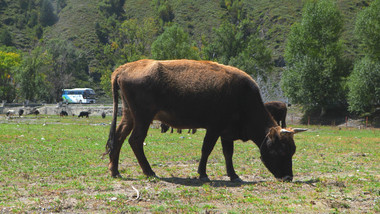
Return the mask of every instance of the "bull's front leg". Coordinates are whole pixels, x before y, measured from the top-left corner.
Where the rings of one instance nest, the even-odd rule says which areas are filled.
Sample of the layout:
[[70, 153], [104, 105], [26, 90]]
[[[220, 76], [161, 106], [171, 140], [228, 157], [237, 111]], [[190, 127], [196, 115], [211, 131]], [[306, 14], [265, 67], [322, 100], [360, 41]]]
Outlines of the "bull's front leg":
[[222, 137], [221, 142], [222, 142], [223, 152], [225, 158], [227, 174], [232, 182], [242, 182], [242, 181], [236, 173], [233, 166], [233, 162], [232, 160], [234, 149], [234, 145], [232, 140], [228, 140]]
[[214, 147], [219, 136], [219, 135], [214, 134], [208, 130], [207, 131], [204, 140], [202, 148], [202, 153], [201, 158], [198, 169], [198, 172], [200, 176], [199, 179], [203, 181], [210, 181], [206, 173], [206, 167], [208, 158]]

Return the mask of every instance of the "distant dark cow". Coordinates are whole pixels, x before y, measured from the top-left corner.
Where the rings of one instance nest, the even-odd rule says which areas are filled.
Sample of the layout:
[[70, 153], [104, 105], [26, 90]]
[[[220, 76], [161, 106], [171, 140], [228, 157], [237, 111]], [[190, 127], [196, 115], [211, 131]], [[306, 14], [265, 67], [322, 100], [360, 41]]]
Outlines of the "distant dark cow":
[[20, 117], [23, 115], [24, 111], [23, 109], [19, 109], [18, 114], [19, 114], [19, 118]]
[[[170, 126], [167, 125], [163, 123], [161, 123], [161, 133], [165, 133], [169, 130]], [[196, 129], [189, 129], [188, 132], [189, 133], [195, 134], [196, 133]], [[177, 133], [182, 133], [182, 129], [177, 129]], [[171, 131], [170, 133], [173, 133], [174, 131], [173, 127], [171, 127]]]
[[281, 126], [282, 128], [286, 128], [286, 123], [287, 107], [286, 103], [279, 101], [272, 101], [264, 104], [267, 109], [270, 113], [279, 126], [281, 121]]
[[[141, 168], [146, 176], [156, 176], [151, 167], [144, 153], [143, 146], [151, 122], [155, 119], [173, 127], [182, 129], [205, 128], [207, 133], [204, 138], [198, 172], [202, 181], [209, 181], [206, 171], [207, 160], [220, 136], [226, 164], [227, 173], [231, 181], [241, 181], [234, 169], [232, 159], [234, 148], [234, 140], [254, 141], [260, 150], [262, 162], [277, 179], [290, 182], [293, 178], [292, 165], [292, 157], [296, 151], [296, 147], [293, 138], [295, 130], [291, 129], [282, 129], [270, 115], [264, 106], [258, 85], [248, 74], [236, 68], [206, 61], [182, 60], [159, 61], [149, 60], [141, 60], [123, 65], [114, 71], [111, 77], [113, 98], [113, 118], [110, 129], [109, 138], [106, 145], [106, 154], [109, 154], [109, 169], [112, 177], [120, 177], [118, 166], [120, 150], [125, 139], [132, 132], [128, 140]], [[116, 128], [118, 110], [119, 88], [121, 95], [121, 99], [123, 103], [123, 115], [118, 127]]]
[[61, 117], [68, 116], [68, 113], [65, 111], [63, 109], [60, 113], [60, 115]]
[[167, 125], [163, 123], [162, 122], [160, 126], [161, 128], [161, 133], [166, 133], [169, 129], [170, 127]]
[[105, 111], [104, 113], [103, 111], [101, 115], [103, 119], [106, 117]]
[[84, 115], [87, 119], [88, 118], [90, 113], [86, 111], [84, 111], [80, 112], [81, 113], [77, 116], [79, 117], [77, 118], [82, 117], [83, 119]]
[[[171, 127], [163, 123], [161, 123], [161, 133], [165, 133], [171, 128], [170, 134], [171, 133], [175, 132], [174, 131], [173, 127]], [[181, 134], [182, 133], [182, 129], [177, 129], [177, 133]]]
[[29, 115], [32, 114], [36, 115], [36, 116], [40, 114], [40, 112], [36, 109], [32, 109], [29, 113]]

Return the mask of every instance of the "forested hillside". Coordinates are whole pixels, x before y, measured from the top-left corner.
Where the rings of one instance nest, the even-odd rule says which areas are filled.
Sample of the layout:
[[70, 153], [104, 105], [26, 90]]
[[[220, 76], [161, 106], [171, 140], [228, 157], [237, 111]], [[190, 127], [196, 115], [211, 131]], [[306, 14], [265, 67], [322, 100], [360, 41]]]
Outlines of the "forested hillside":
[[[98, 41], [96, 40], [95, 27], [96, 22], [100, 22], [105, 18], [100, 16], [99, 5], [99, 1], [91, 0], [73, 1], [75, 0], [63, 0], [65, 7], [57, 12], [57, 7], [59, 0], [51, 1], [58, 19], [54, 25], [43, 27], [44, 37], [46, 39], [58, 38], [71, 40], [78, 48], [89, 49], [95, 49], [97, 45]], [[248, 15], [260, 28], [261, 34], [265, 39], [267, 44], [273, 51], [274, 56], [279, 56], [283, 54], [285, 41], [290, 28], [291, 24], [300, 19], [304, 0], [280, 0], [276, 1], [270, 0], [243, 0], [243, 9]], [[219, 26], [221, 22], [226, 16], [227, 10], [221, 6], [220, 0], [205, 1], [197, 0], [185, 0], [179, 1], [169, 0], [174, 16], [174, 22], [180, 24], [192, 36], [194, 40], [201, 40], [202, 35], [209, 39], [213, 37], [212, 28]], [[1, 22], [0, 26], [2, 31], [7, 29], [11, 34], [14, 46], [18, 48], [29, 49], [33, 48], [33, 43], [36, 38], [33, 34], [32, 29], [28, 27], [31, 17], [25, 15], [26, 12], [19, 8], [21, 4], [28, 4], [26, 0], [22, 1], [0, 0], [0, 18]], [[365, 1], [359, 0], [342, 0], [337, 2], [345, 18], [345, 29], [344, 36], [346, 43], [350, 46], [353, 36], [353, 29], [356, 13], [369, 4], [370, 0]], [[147, 17], [155, 18], [155, 10], [150, 0], [125, 0], [124, 7], [125, 15], [124, 19], [135, 18], [141, 21]], [[42, 0], [34, 0], [35, 8], [37, 14]], [[347, 51], [351, 52], [354, 47], [350, 47]], [[29, 19], [22, 21], [19, 19]]]
[[[59, 90], [63, 87], [92, 87], [99, 93], [108, 92], [109, 76], [114, 68], [123, 63], [143, 58], [168, 58], [166, 53], [158, 53], [158, 48], [171, 49], [170, 44], [164, 39], [173, 35], [183, 35], [175, 42], [188, 44], [189, 50], [170, 58], [191, 58], [213, 60], [236, 66], [255, 76], [265, 79], [265, 76], [279, 78], [286, 65], [285, 54], [286, 43], [293, 24], [301, 21], [304, 4], [311, 1], [297, 0], [212, 0], [208, 1], [196, 0], [83, 0], [79, 1], [73, 0], [0, 0], [0, 44], [4, 52], [18, 54], [13, 63], [18, 66], [19, 74], [9, 71], [15, 82], [29, 73], [40, 77], [33, 86], [15, 83], [13, 92], [2, 92], [1, 99], [11, 101], [19, 101], [24, 99], [54, 102], [59, 99]], [[341, 39], [345, 59], [352, 64], [345, 69], [352, 69], [354, 60], [361, 54], [354, 32], [357, 13], [371, 5], [372, 0], [336, 0], [336, 5], [342, 16], [343, 24]], [[49, 92], [34, 88], [38, 93], [28, 95], [25, 91], [42, 85], [46, 88], [50, 88]], [[7, 80], [3, 80], [4, 85], [8, 84]]]

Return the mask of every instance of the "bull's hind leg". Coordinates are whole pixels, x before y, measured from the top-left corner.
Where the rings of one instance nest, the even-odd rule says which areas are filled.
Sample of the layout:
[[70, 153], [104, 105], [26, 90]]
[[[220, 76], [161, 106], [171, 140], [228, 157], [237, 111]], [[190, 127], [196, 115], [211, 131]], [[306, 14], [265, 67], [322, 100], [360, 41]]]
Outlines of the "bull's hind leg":
[[233, 166], [233, 162], [232, 159], [234, 150], [234, 146], [233, 141], [229, 140], [226, 139], [222, 137], [221, 142], [222, 142], [223, 152], [225, 158], [227, 174], [230, 178], [231, 181], [236, 182], [242, 182], [242, 181], [236, 173]]
[[198, 171], [199, 175], [200, 175], [199, 179], [203, 181], [210, 181], [206, 173], [206, 167], [208, 158], [214, 147], [219, 136], [220, 135], [218, 135], [207, 130], [205, 137], [203, 142], [201, 159], [199, 164]]
[[118, 170], [119, 157], [121, 148], [126, 138], [130, 133], [133, 128], [133, 119], [129, 110], [128, 109], [123, 111], [123, 117], [116, 131], [116, 138], [113, 147], [110, 152], [109, 156], [110, 158], [109, 169], [111, 172], [111, 176], [114, 177], [121, 177], [121, 176]]
[[138, 161], [140, 166], [142, 169], [144, 174], [149, 177], [154, 177], [156, 176], [151, 167], [146, 157], [144, 152], [143, 145], [145, 138], [146, 138], [150, 123], [152, 121], [153, 117], [150, 118], [145, 115], [144, 119], [141, 117], [136, 116], [135, 122], [135, 126], [129, 139], [129, 143]]

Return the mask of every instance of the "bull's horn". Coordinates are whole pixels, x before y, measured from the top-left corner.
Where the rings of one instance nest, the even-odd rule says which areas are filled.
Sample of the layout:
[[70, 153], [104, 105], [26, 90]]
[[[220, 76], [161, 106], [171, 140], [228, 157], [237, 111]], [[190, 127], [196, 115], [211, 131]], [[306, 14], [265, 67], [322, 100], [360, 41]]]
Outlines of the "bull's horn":
[[293, 128], [294, 133], [296, 133], [303, 132], [309, 130], [306, 128]]
[[293, 132], [286, 129], [281, 129], [280, 133], [291, 133]]
[[282, 136], [293, 135], [294, 133], [292, 130], [282, 129], [281, 128], [280, 133]]

